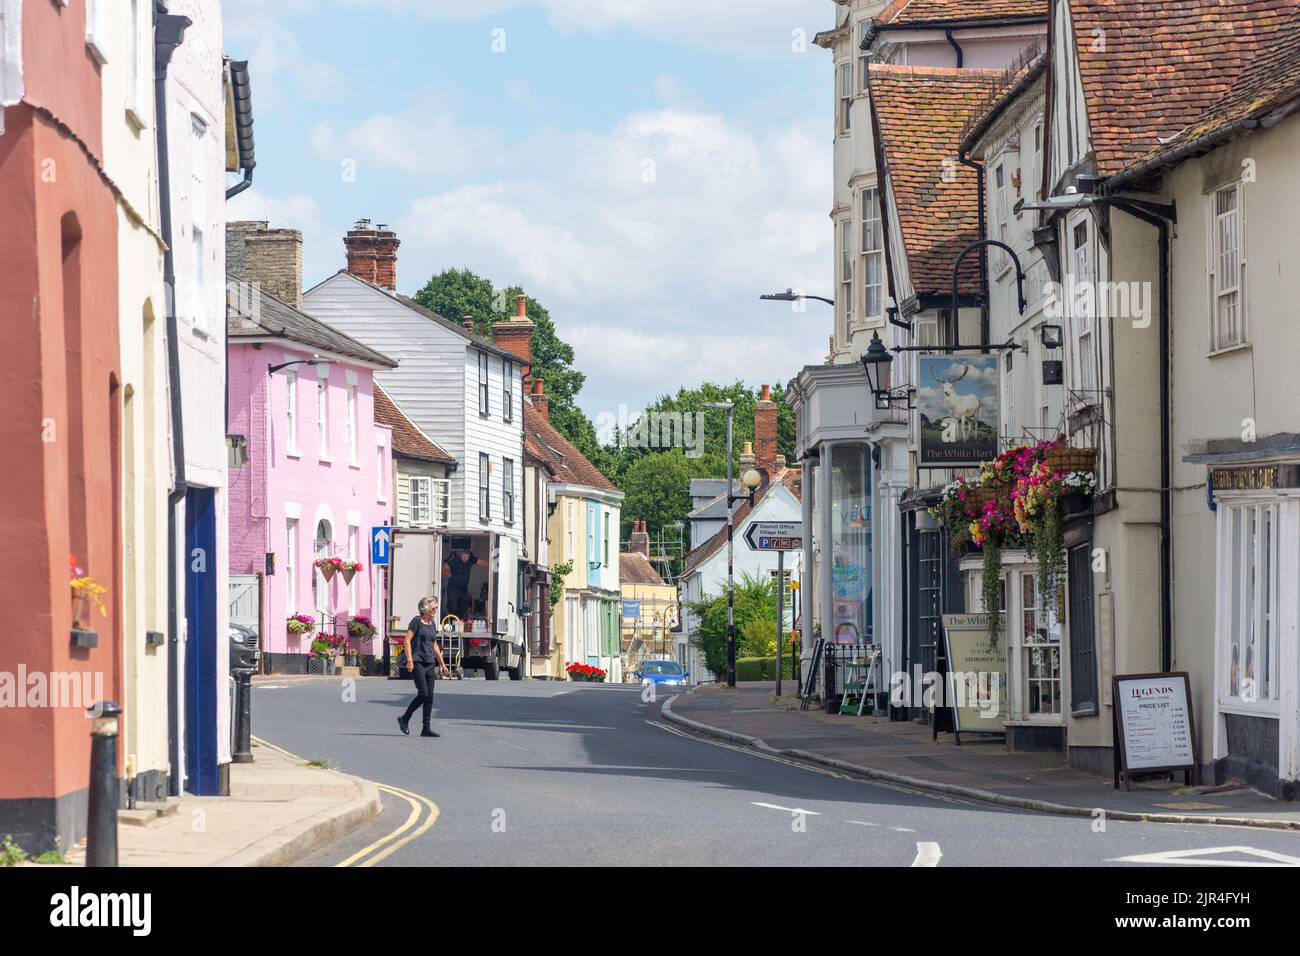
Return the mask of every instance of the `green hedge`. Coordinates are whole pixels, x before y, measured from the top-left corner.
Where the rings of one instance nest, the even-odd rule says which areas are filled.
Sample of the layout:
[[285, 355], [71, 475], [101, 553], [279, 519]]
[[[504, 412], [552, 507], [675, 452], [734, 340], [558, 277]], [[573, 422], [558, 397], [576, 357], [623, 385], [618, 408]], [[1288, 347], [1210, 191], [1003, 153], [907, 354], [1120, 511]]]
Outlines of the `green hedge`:
[[[776, 680], [776, 657], [741, 657], [736, 659], [736, 677], [738, 682], [771, 681]], [[788, 654], [782, 656], [782, 679], [793, 679], [792, 663]]]

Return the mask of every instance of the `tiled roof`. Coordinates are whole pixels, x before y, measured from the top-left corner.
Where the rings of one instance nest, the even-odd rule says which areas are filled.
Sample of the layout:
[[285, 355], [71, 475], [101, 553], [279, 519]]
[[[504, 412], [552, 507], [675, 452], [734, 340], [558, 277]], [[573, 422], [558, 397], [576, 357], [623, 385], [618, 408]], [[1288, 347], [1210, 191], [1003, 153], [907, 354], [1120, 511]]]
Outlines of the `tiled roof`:
[[[1162, 148], [1172, 139], [1199, 125], [1205, 115], [1221, 101], [1238, 100], [1237, 110], [1251, 108], [1237, 84], [1268, 48], [1273, 48], [1286, 25], [1294, 23], [1295, 0], [1078, 0], [1069, 1], [1091, 138], [1099, 176], [1110, 177]], [[1294, 62], [1287, 64], [1285, 54], [1258, 78], [1268, 90], [1294, 76]]]
[[[775, 482], [783, 485], [797, 500], [801, 500], [801, 469], [786, 467], [775, 473], [770, 481], [762, 485], [755, 493], [752, 507], [747, 500], [741, 502], [736, 509], [735, 515], [736, 541], [739, 542], [739, 530], [753, 511], [764, 499]], [[717, 553], [725, 546], [727, 538], [726, 526], [685, 556], [683, 573], [688, 573]]]
[[[282, 338], [307, 347], [353, 358], [384, 368], [396, 368], [398, 363], [341, 332], [300, 311], [265, 291], [257, 283], [247, 283], [232, 275], [238, 292], [227, 294], [227, 331], [230, 338], [276, 337]], [[244, 299], [250, 293], [257, 298], [251, 300]]]
[[1039, 17], [1045, 20], [1048, 15], [1048, 0], [892, 0], [875, 19], [878, 24], [898, 26], [913, 24], [937, 22], [962, 22], [979, 20]]
[[664, 585], [662, 578], [645, 556], [639, 552], [625, 552], [619, 554], [620, 572], [620, 584]]
[[1300, 4], [1293, 4], [1289, 13], [1275, 31], [1262, 41], [1259, 55], [1235, 76], [1229, 92], [1171, 140], [1153, 149], [1127, 171], [1135, 173], [1210, 146], [1237, 131], [1243, 122], [1259, 118], [1300, 97]]
[[[1005, 71], [903, 66], [872, 64], [869, 68], [869, 85], [873, 111], [877, 120], [894, 203], [896, 207], [913, 288], [917, 294], [947, 294], [951, 289], [952, 266], [964, 246], [979, 239], [978, 173], [956, 161], [962, 134], [975, 114], [984, 111], [996, 90], [1009, 79]], [[958, 288], [965, 293], [979, 292], [979, 256], [970, 254], [963, 263]]]
[[432, 440], [410, 419], [406, 416], [382, 387], [375, 381], [374, 388], [374, 419], [376, 423], [388, 426], [392, 429], [392, 449], [394, 454], [401, 457], [451, 464], [456, 460]]
[[527, 453], [549, 467], [556, 481], [588, 486], [615, 493], [618, 489], [585, 456], [554, 428], [543, 414], [529, 402], [524, 401], [524, 446]]
[[1009, 105], [1015, 101], [1036, 83], [1045, 74], [1048, 60], [1045, 52], [1040, 52], [1033, 56], [1023, 68], [1016, 72], [1010, 82], [998, 90], [981, 113], [973, 117], [960, 145], [962, 151], [969, 152], [983, 135], [995, 124], [998, 118]]

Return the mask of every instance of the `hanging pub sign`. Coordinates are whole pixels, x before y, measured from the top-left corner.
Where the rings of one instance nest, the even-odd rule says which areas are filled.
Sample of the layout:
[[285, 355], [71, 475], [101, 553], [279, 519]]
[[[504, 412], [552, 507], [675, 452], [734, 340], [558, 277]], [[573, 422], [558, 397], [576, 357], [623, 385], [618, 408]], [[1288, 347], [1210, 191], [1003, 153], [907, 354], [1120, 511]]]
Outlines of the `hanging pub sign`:
[[919, 467], [948, 467], [973, 466], [997, 457], [1000, 422], [998, 355], [919, 355], [918, 407], [919, 419]]
[[1182, 771], [1189, 786], [1196, 771], [1196, 738], [1189, 678], [1186, 672], [1149, 674], [1117, 675], [1113, 678], [1114, 764], [1114, 786], [1117, 790], [1122, 776], [1127, 791], [1135, 774]]
[[1005, 733], [1004, 721], [1007, 715], [1007, 643], [1003, 628], [996, 637], [990, 637], [990, 615], [986, 613], [971, 614], [946, 614], [942, 616], [946, 665], [942, 688], [945, 699], [943, 703], [952, 715], [952, 729], [959, 743], [961, 733]]

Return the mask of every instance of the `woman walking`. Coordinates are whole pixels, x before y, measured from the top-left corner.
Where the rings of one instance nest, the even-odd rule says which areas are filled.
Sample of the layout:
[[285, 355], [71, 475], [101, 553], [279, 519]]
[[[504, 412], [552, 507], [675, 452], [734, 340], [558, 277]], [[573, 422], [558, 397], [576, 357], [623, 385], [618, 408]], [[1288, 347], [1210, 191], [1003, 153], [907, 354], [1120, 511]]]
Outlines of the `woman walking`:
[[444, 661], [441, 648], [437, 640], [436, 614], [437, 602], [435, 598], [425, 597], [419, 602], [417, 615], [409, 622], [405, 643], [407, 670], [413, 674], [417, 695], [397, 722], [403, 734], [409, 734], [409, 722], [417, 707], [422, 707], [423, 727], [420, 737], [440, 737], [430, 727], [434, 686], [437, 673], [450, 678], [450, 671]]

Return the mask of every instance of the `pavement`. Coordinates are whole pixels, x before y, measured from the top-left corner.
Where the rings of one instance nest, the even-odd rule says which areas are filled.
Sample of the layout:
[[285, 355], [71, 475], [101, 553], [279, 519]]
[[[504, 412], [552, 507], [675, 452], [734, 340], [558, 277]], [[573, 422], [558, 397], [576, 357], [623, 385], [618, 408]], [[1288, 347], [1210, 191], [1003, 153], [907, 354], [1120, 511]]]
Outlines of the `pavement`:
[[1018, 809], [1077, 816], [1093, 816], [1100, 808], [1112, 819], [1180, 823], [1213, 823], [1300, 830], [1300, 805], [1275, 800], [1243, 785], [1185, 786], [1182, 777], [1135, 782], [1131, 791], [1113, 788], [1112, 776], [1098, 776], [1070, 767], [1059, 753], [1009, 753], [1000, 737], [964, 736], [959, 746], [949, 733], [934, 741], [928, 724], [869, 716], [831, 715], [818, 708], [800, 712], [798, 699], [790, 695], [777, 699], [773, 681], [728, 686], [707, 684], [671, 699], [663, 709], [663, 717], [690, 731], [768, 752], [932, 793], [960, 797]]
[[[255, 684], [252, 719], [257, 736], [297, 754], [329, 760], [343, 772], [376, 782], [384, 794], [384, 810], [372, 821], [298, 860], [296, 866], [827, 866], [1153, 866], [1300, 865], [1300, 832], [1050, 814], [878, 778], [704, 734], [673, 722], [711, 691], [678, 698], [664, 711], [665, 696], [651, 701], [639, 686], [533, 681], [437, 681], [433, 739], [401, 735], [395, 722], [414, 692], [408, 683], [361, 677], [342, 695], [337, 678], [304, 678]], [[774, 710], [761, 693], [732, 700], [753, 714]], [[814, 731], [827, 725], [799, 716]]]
[[[318, 766], [259, 740], [252, 746], [253, 763], [231, 764], [231, 795], [222, 797], [183, 796], [146, 811], [124, 811], [118, 820], [119, 866], [256, 867], [288, 865], [375, 819], [384, 810], [378, 787], [369, 781]], [[69, 853], [66, 860], [73, 865], [84, 865], [84, 841]]]

